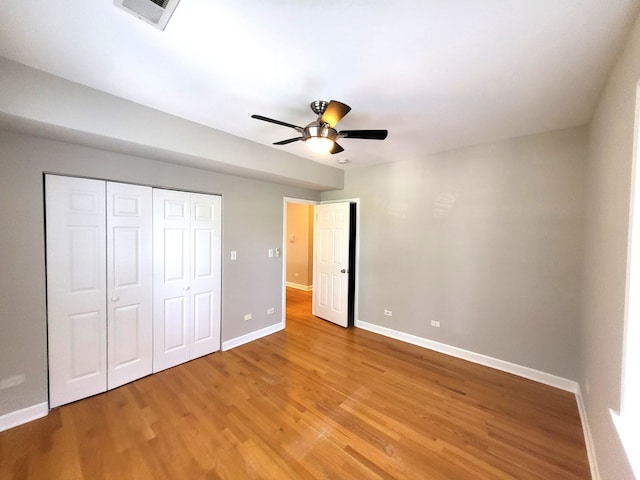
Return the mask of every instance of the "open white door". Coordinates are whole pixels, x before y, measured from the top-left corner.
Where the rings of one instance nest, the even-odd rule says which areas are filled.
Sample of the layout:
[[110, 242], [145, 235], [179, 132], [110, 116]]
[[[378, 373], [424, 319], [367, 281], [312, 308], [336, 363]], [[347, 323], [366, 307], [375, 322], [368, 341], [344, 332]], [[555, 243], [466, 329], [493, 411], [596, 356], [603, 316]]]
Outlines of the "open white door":
[[348, 327], [349, 317], [348, 307], [349, 303], [350, 225], [350, 202], [323, 204], [315, 206], [314, 270], [312, 314], [344, 327]]

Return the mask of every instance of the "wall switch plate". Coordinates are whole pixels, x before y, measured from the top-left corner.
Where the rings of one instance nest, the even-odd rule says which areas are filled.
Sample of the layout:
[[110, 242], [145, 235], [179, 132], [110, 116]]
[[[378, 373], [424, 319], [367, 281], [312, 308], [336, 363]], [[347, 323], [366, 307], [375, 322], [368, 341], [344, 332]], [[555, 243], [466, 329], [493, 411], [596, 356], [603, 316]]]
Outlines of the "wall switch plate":
[[274, 251], [273, 249], [269, 249], [268, 252], [268, 257], [270, 257], [270, 258], [274, 256]]
[[252, 319], [252, 314], [250, 313], [245, 315], [244, 316], [244, 320], [247, 321]]
[[384, 315], [387, 316], [392, 316], [392, 311], [388, 310], [384, 310]]
[[438, 328], [440, 327], [440, 323], [439, 321], [431, 320], [430, 324], [431, 324], [432, 327], [438, 327]]
[[275, 311], [275, 310], [272, 306], [272, 308], [267, 309], [267, 314], [270, 315], [274, 313]]
[[232, 252], [231, 250], [230, 256], [231, 260], [236, 260], [237, 258], [237, 251], [233, 250]]
[[280, 257], [281, 255], [281, 249], [276, 247], [275, 252], [276, 257]]

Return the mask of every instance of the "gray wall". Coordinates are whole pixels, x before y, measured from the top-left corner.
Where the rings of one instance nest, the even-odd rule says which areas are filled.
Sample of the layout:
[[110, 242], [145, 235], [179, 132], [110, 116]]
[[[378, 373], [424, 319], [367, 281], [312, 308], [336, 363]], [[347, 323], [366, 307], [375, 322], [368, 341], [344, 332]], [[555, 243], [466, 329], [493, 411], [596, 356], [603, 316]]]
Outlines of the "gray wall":
[[584, 284], [580, 381], [582, 385], [590, 428], [596, 449], [599, 469], [603, 479], [625, 480], [634, 478], [612, 421], [609, 409], [620, 409], [627, 256], [632, 169], [634, 152], [634, 127], [636, 120], [636, 87], [640, 78], [640, 24], [637, 20], [634, 28], [602, 95], [590, 126], [589, 156], [587, 173]]
[[[18, 386], [0, 391], [0, 415], [47, 401], [47, 380], [44, 239], [43, 172], [76, 175], [217, 194], [223, 194], [223, 289], [222, 334], [225, 341], [280, 322], [282, 318], [282, 258], [268, 258], [268, 249], [282, 246], [283, 218], [283, 196], [318, 200], [319, 193], [303, 189], [215, 173], [208, 171], [12, 133], [0, 131], [0, 379], [24, 373], [26, 382]], [[238, 259], [232, 262], [229, 258], [230, 250], [238, 250]], [[245, 322], [242, 316], [252, 312], [253, 320]], [[266, 310], [272, 306], [276, 313], [267, 317]]]
[[[360, 198], [359, 320], [371, 323], [574, 380], [578, 379], [578, 364], [581, 262], [582, 256], [584, 167], [587, 141], [586, 129], [578, 128], [526, 137], [429, 156], [420, 161], [408, 161], [346, 171], [344, 191], [322, 193], [322, 199]], [[430, 327], [430, 320], [441, 321], [441, 328]], [[383, 316], [385, 308], [393, 312], [393, 317]]]

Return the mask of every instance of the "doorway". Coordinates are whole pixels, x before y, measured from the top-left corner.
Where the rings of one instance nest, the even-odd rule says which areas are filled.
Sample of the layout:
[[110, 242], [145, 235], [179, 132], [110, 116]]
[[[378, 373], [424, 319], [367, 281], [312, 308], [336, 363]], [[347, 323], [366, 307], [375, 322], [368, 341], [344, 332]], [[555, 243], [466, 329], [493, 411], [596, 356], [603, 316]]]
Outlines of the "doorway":
[[[327, 320], [345, 327], [355, 326], [357, 316], [357, 287], [359, 248], [359, 199], [350, 199], [333, 202], [319, 202], [285, 197], [283, 212], [283, 295], [282, 303], [283, 324], [286, 328], [287, 300], [294, 301], [299, 309], [301, 301], [305, 303], [304, 309]], [[342, 217], [346, 219], [347, 227], [343, 225], [341, 231], [335, 230], [329, 233], [334, 239], [329, 242], [332, 251], [337, 238], [346, 238], [347, 242], [343, 246], [339, 255], [341, 264], [336, 263], [331, 266], [338, 268], [330, 277], [344, 282], [348, 289], [327, 289], [326, 279], [329, 275], [324, 275], [322, 262], [313, 256], [324, 257], [323, 251], [331, 256], [335, 253], [326, 251], [327, 244], [317, 239], [325, 240], [323, 233], [327, 231], [327, 225], [317, 223], [319, 214], [321, 221], [325, 216], [322, 212], [333, 210], [333, 206], [345, 205], [347, 210]], [[332, 302], [336, 300], [341, 305], [333, 312], [342, 318], [338, 321], [327, 314], [327, 301]], [[329, 228], [338, 228], [336, 224]]]
[[290, 303], [294, 303], [298, 309], [311, 313], [312, 305], [313, 273], [313, 254], [314, 222], [315, 218], [314, 209], [318, 202], [289, 198], [285, 198], [284, 209], [284, 225], [283, 248], [284, 257], [283, 274], [284, 279], [283, 302], [284, 321], [286, 326], [286, 311]]

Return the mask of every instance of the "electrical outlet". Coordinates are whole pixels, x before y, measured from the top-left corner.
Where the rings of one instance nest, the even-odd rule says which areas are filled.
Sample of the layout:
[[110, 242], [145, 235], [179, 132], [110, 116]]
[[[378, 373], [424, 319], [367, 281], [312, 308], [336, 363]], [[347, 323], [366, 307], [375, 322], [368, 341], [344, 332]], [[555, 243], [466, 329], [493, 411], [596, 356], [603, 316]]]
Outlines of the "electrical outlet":
[[388, 310], [384, 310], [384, 315], [387, 316], [391, 317], [392, 315], [392, 311]]
[[439, 321], [431, 320], [431, 322], [430, 323], [432, 327], [436, 327], [438, 328], [440, 327], [440, 323]]
[[269, 315], [274, 314], [275, 310], [273, 307], [268, 309], [267, 310], [267, 314]]
[[247, 321], [252, 319], [252, 314], [250, 313], [245, 315], [244, 316], [244, 320]]
[[11, 388], [21, 384], [24, 383], [25, 379], [25, 375], [24, 374], [21, 374], [10, 377], [8, 377], [0, 381], [0, 390]]

